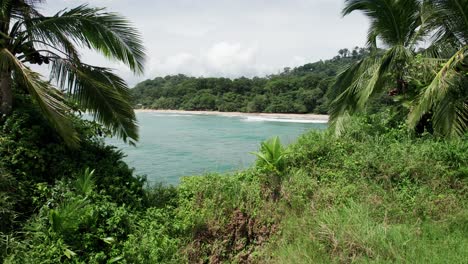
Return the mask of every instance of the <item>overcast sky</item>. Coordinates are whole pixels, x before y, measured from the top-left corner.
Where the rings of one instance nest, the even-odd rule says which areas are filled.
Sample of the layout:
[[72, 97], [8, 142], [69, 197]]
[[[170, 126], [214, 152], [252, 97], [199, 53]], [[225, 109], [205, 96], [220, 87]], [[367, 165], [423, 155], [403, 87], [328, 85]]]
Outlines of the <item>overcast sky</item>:
[[97, 7], [105, 7], [110, 11], [117, 12], [129, 19], [142, 34], [148, 57], [144, 76], [134, 76], [123, 66], [87, 52], [84, 58], [86, 62], [116, 69], [132, 86], [140, 81], [158, 76], [181, 73], [193, 76], [253, 77], [276, 73], [285, 67], [292, 67], [319, 60], [333, 58], [339, 49], [364, 45], [368, 23], [362, 14], [355, 14], [342, 18], [340, 12], [343, 6], [344, 0], [90, 0], [86, 1], [76, 0], [49, 0], [39, 8], [46, 14], [52, 14], [61, 9], [73, 7], [85, 3]]

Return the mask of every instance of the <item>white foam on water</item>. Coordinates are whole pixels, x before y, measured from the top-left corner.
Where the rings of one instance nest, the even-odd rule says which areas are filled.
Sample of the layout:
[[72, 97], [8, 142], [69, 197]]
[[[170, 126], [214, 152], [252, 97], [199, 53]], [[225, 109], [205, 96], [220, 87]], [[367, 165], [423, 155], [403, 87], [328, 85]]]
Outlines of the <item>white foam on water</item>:
[[167, 113], [152, 113], [151, 116], [161, 117], [165, 117], [169, 116], [174, 117], [190, 117], [195, 115], [191, 114], [183, 114]]
[[278, 122], [297, 123], [318, 123], [325, 124], [329, 122], [326, 120], [302, 119], [282, 118], [276, 117], [278, 118], [273, 117], [269, 117], [251, 116], [247, 116], [242, 119], [243, 121], [248, 122]]

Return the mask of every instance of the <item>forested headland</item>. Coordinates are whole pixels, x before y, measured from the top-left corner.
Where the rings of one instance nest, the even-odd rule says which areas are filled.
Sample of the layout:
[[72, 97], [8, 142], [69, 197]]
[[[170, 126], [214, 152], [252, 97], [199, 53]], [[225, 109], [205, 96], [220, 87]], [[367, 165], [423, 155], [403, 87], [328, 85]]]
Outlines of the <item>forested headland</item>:
[[206, 110], [228, 112], [279, 113], [314, 113], [327, 114], [330, 99], [328, 94], [330, 87], [334, 81], [334, 77], [348, 66], [361, 59], [369, 53], [368, 49], [356, 47], [352, 49], [341, 49], [333, 59], [306, 64], [292, 69], [287, 67], [280, 73], [263, 77], [247, 78], [243, 77], [234, 79], [222, 78], [191, 77], [183, 75], [166, 76], [144, 81], [136, 85], [131, 91], [135, 108], [183, 110]]

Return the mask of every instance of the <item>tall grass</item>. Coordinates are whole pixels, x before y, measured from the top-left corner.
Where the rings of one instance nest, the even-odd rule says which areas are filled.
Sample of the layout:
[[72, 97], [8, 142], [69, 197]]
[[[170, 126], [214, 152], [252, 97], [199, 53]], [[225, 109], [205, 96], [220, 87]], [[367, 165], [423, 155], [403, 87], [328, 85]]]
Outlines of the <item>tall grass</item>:
[[[88, 169], [73, 181], [67, 180], [58, 181], [54, 186], [39, 184], [36, 188], [44, 202], [36, 215], [25, 223], [21, 236], [0, 234], [0, 256], [7, 263], [277, 263], [465, 263], [468, 258], [468, 139], [446, 141], [426, 135], [419, 137], [406, 133], [404, 127], [391, 128], [381, 119], [372, 116], [373, 120], [358, 120], [342, 137], [337, 138], [326, 132], [311, 132], [304, 135], [294, 144], [284, 149], [278, 140], [273, 139], [263, 144], [256, 164], [249, 169], [230, 175], [211, 174], [183, 178], [177, 187], [154, 186], [145, 190], [136, 207], [115, 203], [112, 197], [96, 187], [101, 175]], [[13, 224], [15, 217], [8, 209], [13, 210], [6, 199], [0, 201], [0, 216], [10, 219], [1, 223]], [[11, 177], [0, 173], [0, 199], [12, 186]]]

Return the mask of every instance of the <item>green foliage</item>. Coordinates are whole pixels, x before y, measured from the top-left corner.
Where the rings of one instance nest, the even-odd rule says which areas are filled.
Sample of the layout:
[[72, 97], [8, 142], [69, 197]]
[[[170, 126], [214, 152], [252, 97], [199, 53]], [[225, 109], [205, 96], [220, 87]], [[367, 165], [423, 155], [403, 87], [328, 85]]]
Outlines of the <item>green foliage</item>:
[[182, 243], [180, 238], [182, 229], [179, 221], [174, 221], [175, 217], [174, 213], [168, 210], [149, 208], [136, 223], [137, 230], [128, 237], [123, 246], [122, 252], [124, 257], [122, 263], [181, 263], [183, 258], [180, 254], [180, 247]]
[[[46, 125], [45, 120], [38, 115], [34, 108], [26, 109], [16, 111], [11, 118], [7, 119], [3, 127], [4, 135], [1, 148], [3, 164], [18, 177], [30, 177], [50, 183], [54, 180], [74, 173], [88, 167], [95, 167], [94, 175], [98, 185], [113, 189], [112, 182], [118, 182], [127, 185], [127, 189], [136, 190], [132, 183], [142, 186], [138, 181], [131, 176], [132, 172], [122, 160], [123, 154], [113, 147], [104, 145], [103, 138], [99, 136], [107, 133], [94, 122], [83, 121], [77, 117], [74, 118], [75, 125], [81, 133], [82, 146], [79, 151], [70, 152], [63, 144], [60, 138], [51, 133], [52, 129]], [[25, 162], [27, 158], [35, 159], [35, 163]], [[115, 195], [123, 195], [119, 193], [115, 189]], [[51, 168], [50, 164], [55, 164]]]
[[217, 78], [197, 78], [180, 75], [161, 77], [139, 83], [132, 91], [134, 106], [138, 108], [167, 109], [196, 110], [208, 110], [228, 112], [261, 112], [284, 113], [326, 113], [328, 108], [327, 94], [332, 80], [337, 72], [341, 71], [342, 68], [368, 55], [368, 50], [356, 48], [354, 55], [349, 54], [337, 56], [334, 59], [307, 64], [293, 69], [289, 69], [277, 75], [272, 75], [265, 78], [256, 78], [248, 79], [243, 77], [235, 79]]
[[[69, 250], [79, 255], [84, 248], [72, 241], [86, 245], [88, 240], [84, 237], [91, 235], [83, 231], [83, 226], [89, 225], [92, 218], [99, 224], [90, 230], [96, 230], [107, 218], [123, 208], [141, 208], [144, 194], [144, 180], [133, 177], [132, 171], [122, 160], [123, 154], [113, 147], [105, 146], [99, 134], [106, 134], [105, 130], [94, 122], [84, 121], [76, 117], [72, 119], [76, 128], [80, 131], [81, 149], [71, 151], [64, 145], [62, 139], [56, 135], [43, 117], [34, 106], [28, 106], [29, 98], [20, 95], [15, 102], [22, 105], [9, 117], [0, 124], [0, 171], [1, 223], [0, 246], [2, 259], [7, 255], [14, 256], [30, 251], [24, 243], [30, 240], [37, 250], [29, 259], [33, 264], [35, 258], [50, 261], [60, 262], [64, 252], [73, 255]], [[112, 206], [100, 205], [101, 210], [89, 210], [93, 207], [92, 199], [84, 197], [95, 196], [97, 192], [101, 197], [96, 200], [112, 202]], [[98, 238], [93, 238], [88, 247], [89, 251], [102, 243]], [[108, 229], [107, 234], [99, 234], [100, 237], [115, 236], [114, 230]], [[30, 227], [39, 228], [41, 232], [30, 233]], [[123, 213], [126, 218], [130, 215], [126, 209]], [[95, 168], [93, 174], [91, 170], [85, 168]], [[53, 233], [66, 235], [49, 235]], [[22, 263], [21, 258], [16, 262]]]
[[[105, 12], [103, 8], [91, 8], [86, 5], [60, 11], [52, 16], [42, 15], [38, 6], [43, 1], [2, 1], [0, 8], [0, 84], [0, 111], [2, 115], [9, 116], [15, 107], [13, 93], [23, 90], [33, 98], [31, 102], [37, 105], [44, 116], [69, 147], [77, 147], [80, 138], [70, 119], [69, 113], [77, 110], [69, 106], [70, 100], [81, 110], [91, 113], [95, 119], [108, 128], [112, 133], [126, 141], [132, 142], [138, 140], [136, 118], [130, 103], [130, 94], [126, 83], [109, 69], [82, 63], [77, 47], [85, 47], [96, 51], [108, 58], [117, 60], [128, 66], [134, 73], [142, 73], [145, 55], [140, 36], [127, 20], [114, 13]], [[40, 74], [31, 70], [28, 64], [50, 64], [50, 80], [46, 82]]]
[[131, 212], [128, 207], [118, 205], [112, 202], [110, 197], [93, 193], [85, 197], [79, 193], [67, 188], [65, 183], [54, 188], [66, 188], [58, 191], [65, 196], [61, 197], [50, 196], [36, 217], [33, 218], [26, 224], [22, 242], [14, 248], [6, 259], [6, 263], [34, 263], [51, 261], [55, 263], [102, 263], [102, 261], [110, 261], [122, 254], [122, 245], [118, 245], [117, 242], [124, 241], [133, 230], [137, 215]]
[[266, 170], [272, 170], [275, 172], [282, 173], [285, 169], [285, 161], [284, 163], [285, 156], [285, 152], [283, 147], [281, 144], [279, 137], [275, 137], [261, 143], [260, 152], [253, 152], [252, 154], [256, 155], [258, 159], [257, 164], [260, 169], [263, 168]]
[[95, 182], [94, 175], [95, 170], [91, 170], [88, 168], [86, 168], [83, 174], [76, 181], [75, 185], [78, 192], [85, 196], [90, 194], [95, 186]]
[[416, 263], [443, 263], [448, 260], [453, 263], [462, 262], [467, 256], [463, 247], [467, 245], [465, 222], [468, 206], [466, 202], [466, 175], [468, 146], [466, 140], [445, 141], [435, 140], [431, 137], [414, 139], [405, 129], [389, 129], [383, 125], [380, 130], [378, 123], [385, 124], [388, 119], [381, 115], [352, 119], [353, 126], [340, 138], [314, 132], [304, 136], [288, 150], [293, 153], [288, 160], [291, 171], [282, 188], [283, 199], [290, 213], [282, 219], [281, 232], [271, 239], [271, 244], [259, 252], [260, 260], [270, 263], [282, 263], [291, 261], [295, 263], [347, 263], [352, 262], [381, 263], [410, 261]]
[[269, 263], [283, 263], [287, 262], [300, 263], [349, 263], [353, 262], [362, 263], [378, 263], [401, 262], [409, 261], [413, 263], [461, 263], [466, 255], [463, 254], [463, 247], [466, 247], [468, 241], [463, 238], [464, 230], [450, 228], [455, 222], [444, 224], [413, 223], [415, 225], [391, 223], [386, 219], [372, 215], [373, 209], [364, 203], [358, 203], [350, 201], [349, 205], [344, 205], [322, 210], [316, 214], [286, 220], [284, 238], [275, 242], [279, 248], [275, 248], [275, 256], [268, 260]]
[[244, 258], [259, 245], [265, 242], [276, 220], [275, 207], [265, 199], [261, 184], [255, 171], [246, 171], [238, 174], [228, 176], [211, 174], [200, 177], [189, 177], [183, 178], [179, 190], [179, 205], [177, 209], [177, 217], [188, 231], [182, 253], [189, 263], [204, 261], [238, 261]]
[[[13, 191], [15, 187], [14, 188], [15, 183], [14, 179], [6, 172], [0, 167], [0, 220], [1, 218], [0, 225], [0, 232], [7, 232], [11, 230], [15, 226], [14, 223], [18, 213], [15, 209], [15, 203], [18, 198], [18, 194]], [[0, 257], [2, 255], [0, 252]]]
[[[467, 201], [468, 144], [466, 139], [444, 140], [432, 138], [428, 133], [419, 138], [408, 132], [402, 117], [390, 109], [381, 113], [352, 117], [349, 128], [339, 139], [330, 132], [309, 132], [287, 148], [283, 148], [277, 138], [263, 143], [257, 164], [250, 169], [229, 175], [212, 174], [201, 176], [184, 177], [178, 187], [158, 185], [133, 193], [119, 177], [106, 176], [105, 171], [118, 172], [114, 167], [120, 156], [100, 145], [96, 148], [109, 157], [101, 161], [92, 156], [94, 162], [82, 162], [86, 167], [75, 166], [69, 156], [76, 157], [76, 153], [60, 153], [60, 157], [67, 160], [69, 174], [38, 177], [19, 173], [22, 169], [40, 176], [35, 170], [47, 172], [29, 162], [6, 166], [11, 157], [2, 155], [2, 166], [8, 173], [0, 174], [0, 195], [10, 198], [2, 203], [1, 257], [4, 263], [184, 263], [211, 262], [302, 263], [378, 263], [399, 262], [430, 263], [461, 263], [466, 259], [468, 206]], [[20, 128], [2, 134], [3, 143], [13, 144], [10, 138], [14, 136], [18, 144], [23, 144], [48, 128], [39, 122], [37, 132], [25, 112], [15, 114]], [[26, 212], [16, 190], [31, 198], [29, 202], [37, 208], [19, 218], [15, 214]], [[90, 124], [81, 123], [84, 137], [95, 133]], [[39, 134], [51, 144], [62, 139]], [[268, 179], [281, 174], [281, 181], [268, 185]], [[14, 176], [17, 184], [13, 185], [9, 173]], [[121, 169], [121, 176], [132, 171]], [[103, 185], [101, 177], [109, 178]], [[94, 143], [92, 135], [87, 140]], [[51, 159], [42, 154], [41, 159]]]
[[[332, 100], [330, 107], [331, 120], [338, 136], [344, 130], [347, 116], [363, 109], [371, 97], [381, 97], [385, 91], [398, 103], [405, 107], [405, 114], [409, 113], [408, 120], [409, 127], [420, 133], [423, 127], [427, 127], [436, 134], [444, 137], [463, 136], [468, 130], [468, 97], [467, 93], [468, 71], [466, 58], [468, 51], [468, 31], [467, 8], [468, 2], [464, 0], [421, 1], [413, 0], [402, 1], [390, 0], [346, 0], [343, 16], [358, 11], [363, 12], [371, 21], [368, 37], [368, 43], [372, 48], [369, 56], [353, 64], [346, 70], [339, 74], [331, 90]], [[427, 49], [416, 49], [424, 42], [431, 44]], [[386, 50], [377, 49], [378, 39], [381, 44]]]

